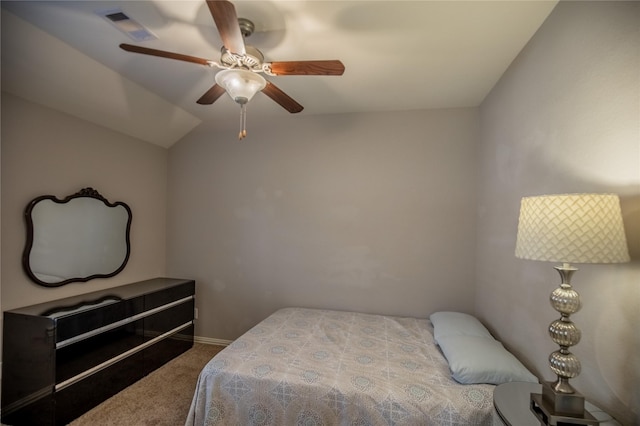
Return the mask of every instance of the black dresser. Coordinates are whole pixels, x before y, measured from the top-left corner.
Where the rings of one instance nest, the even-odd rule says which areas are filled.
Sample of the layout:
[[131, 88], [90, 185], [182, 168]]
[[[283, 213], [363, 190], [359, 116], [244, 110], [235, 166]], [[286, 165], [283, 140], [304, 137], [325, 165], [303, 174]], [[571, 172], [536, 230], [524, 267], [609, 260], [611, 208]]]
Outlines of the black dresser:
[[194, 280], [159, 278], [4, 312], [2, 374], [2, 423], [10, 425], [64, 425], [143, 377], [193, 346], [195, 287]]

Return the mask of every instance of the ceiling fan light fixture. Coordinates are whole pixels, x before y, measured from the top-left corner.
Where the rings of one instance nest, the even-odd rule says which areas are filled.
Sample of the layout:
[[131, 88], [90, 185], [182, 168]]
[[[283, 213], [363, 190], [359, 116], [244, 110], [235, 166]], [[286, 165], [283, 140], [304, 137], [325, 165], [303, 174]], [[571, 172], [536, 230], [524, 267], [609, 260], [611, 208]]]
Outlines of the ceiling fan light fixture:
[[266, 81], [262, 76], [251, 71], [240, 69], [231, 69], [218, 72], [215, 76], [216, 83], [225, 89], [225, 90], [234, 101], [242, 105], [250, 101], [255, 94], [266, 86]]
[[257, 91], [264, 89], [266, 85], [266, 80], [260, 75], [245, 69], [234, 68], [218, 72], [215, 76], [215, 80], [218, 85], [224, 88], [231, 98], [241, 106], [239, 139], [246, 137], [246, 104], [250, 101]]

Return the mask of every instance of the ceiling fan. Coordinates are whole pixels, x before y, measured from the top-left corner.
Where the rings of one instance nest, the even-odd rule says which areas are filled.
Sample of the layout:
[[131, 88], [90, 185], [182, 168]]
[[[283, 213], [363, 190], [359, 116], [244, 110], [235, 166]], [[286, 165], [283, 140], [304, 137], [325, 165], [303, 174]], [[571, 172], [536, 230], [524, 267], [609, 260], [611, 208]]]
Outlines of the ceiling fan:
[[221, 69], [215, 76], [216, 83], [196, 101], [200, 105], [209, 105], [216, 101], [226, 91], [233, 100], [241, 105], [241, 128], [238, 139], [243, 139], [246, 135], [246, 104], [257, 91], [261, 91], [292, 114], [304, 110], [301, 105], [260, 74], [272, 76], [299, 75], [343, 75], [345, 68], [340, 60], [322, 60], [265, 62], [263, 54], [256, 48], [245, 44], [245, 38], [252, 34], [255, 28], [252, 21], [242, 18], [238, 19], [234, 4], [225, 0], [206, 0], [207, 4], [223, 43], [219, 62], [202, 58], [123, 43], [119, 45], [125, 51], [184, 61]]

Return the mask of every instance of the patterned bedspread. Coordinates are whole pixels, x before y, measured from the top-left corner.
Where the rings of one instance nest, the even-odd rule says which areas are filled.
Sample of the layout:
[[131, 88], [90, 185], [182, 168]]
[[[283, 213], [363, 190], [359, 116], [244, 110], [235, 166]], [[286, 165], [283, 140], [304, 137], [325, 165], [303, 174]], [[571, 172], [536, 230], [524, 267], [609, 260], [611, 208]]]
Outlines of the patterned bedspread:
[[460, 385], [452, 379], [445, 359], [433, 341], [433, 328], [427, 319], [404, 318], [347, 312], [294, 308], [286, 308], [276, 312], [243, 335], [214, 357], [201, 372], [187, 420], [185, 425], [488, 425], [492, 424], [492, 403], [493, 385]]

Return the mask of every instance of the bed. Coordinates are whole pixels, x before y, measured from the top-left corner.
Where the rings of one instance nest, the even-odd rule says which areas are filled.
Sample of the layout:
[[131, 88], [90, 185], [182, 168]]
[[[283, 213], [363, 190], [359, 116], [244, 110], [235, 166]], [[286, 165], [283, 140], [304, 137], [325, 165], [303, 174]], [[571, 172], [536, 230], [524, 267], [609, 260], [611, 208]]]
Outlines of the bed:
[[275, 312], [220, 352], [205, 366], [200, 374], [188, 416], [186, 425], [474, 425], [492, 425], [492, 399], [494, 384], [461, 384], [452, 377], [452, 368], [434, 340], [434, 327], [429, 319], [407, 318], [338, 311], [298, 308], [285, 308]]

